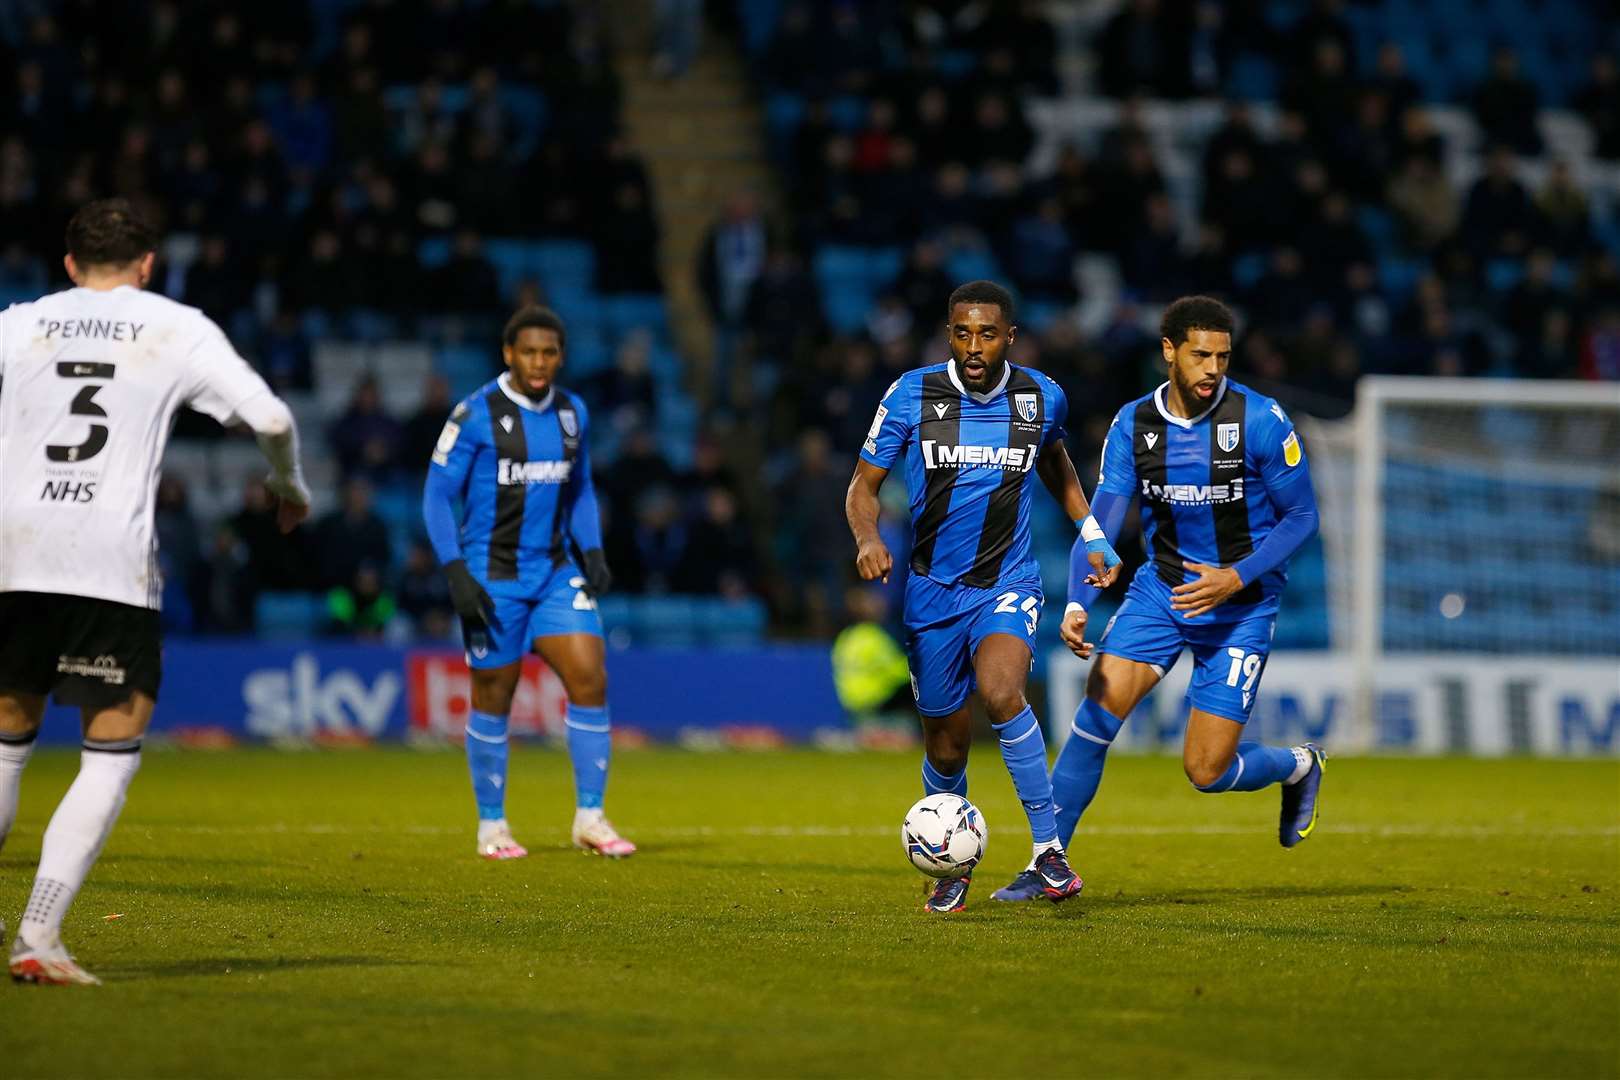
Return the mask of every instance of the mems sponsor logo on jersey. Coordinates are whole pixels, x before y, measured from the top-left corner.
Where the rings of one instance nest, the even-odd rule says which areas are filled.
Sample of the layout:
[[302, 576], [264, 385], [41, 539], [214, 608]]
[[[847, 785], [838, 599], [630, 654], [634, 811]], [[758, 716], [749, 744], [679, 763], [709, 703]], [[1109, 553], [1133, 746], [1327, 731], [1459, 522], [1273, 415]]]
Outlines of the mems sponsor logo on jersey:
[[1141, 495], [1143, 499], [1189, 506], [1206, 505], [1242, 501], [1244, 497], [1244, 481], [1240, 478], [1227, 483], [1199, 485], [1185, 484], [1155, 484], [1145, 479], [1141, 481]]
[[924, 439], [921, 443], [926, 469], [948, 468], [989, 467], [1023, 472], [1032, 468], [1036, 459], [1036, 447], [1032, 445], [1021, 447], [946, 444]]
[[537, 484], [563, 484], [569, 481], [573, 463], [569, 461], [550, 460], [521, 462], [501, 457], [498, 462], [498, 484], [502, 486], [517, 486]]

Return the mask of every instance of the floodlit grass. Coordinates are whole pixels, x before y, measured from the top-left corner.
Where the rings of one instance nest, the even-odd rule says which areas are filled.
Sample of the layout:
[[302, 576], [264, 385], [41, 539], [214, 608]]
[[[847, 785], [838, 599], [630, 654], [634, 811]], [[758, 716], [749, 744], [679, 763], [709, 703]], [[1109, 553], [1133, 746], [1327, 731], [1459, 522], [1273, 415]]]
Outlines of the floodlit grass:
[[[777, 1075], [1616, 1076], [1620, 1063], [1620, 762], [1332, 760], [1317, 834], [1290, 853], [1275, 843], [1277, 792], [1207, 797], [1190, 789], [1173, 758], [1116, 758], [1072, 854], [1087, 891], [1069, 904], [997, 905], [988, 896], [1028, 861], [1027, 829], [993, 748], [975, 754], [971, 793], [990, 821], [990, 846], [963, 915], [929, 916], [897, 838], [900, 817], [920, 792], [912, 755], [620, 753], [609, 788], [611, 816], [644, 852], [623, 864], [579, 855], [567, 847], [571, 787], [565, 755], [521, 746], [514, 752], [509, 815], [533, 857], [499, 865], [474, 858], [470, 794], [459, 754], [408, 751], [148, 753], [120, 825], [66, 925], [68, 945], [107, 985], [98, 991], [0, 986], [0, 1072], [7, 1076], [218, 1076]], [[20, 820], [0, 860], [0, 912], [13, 930], [25, 900], [45, 822], [76, 768], [75, 754], [41, 750], [25, 776]]]

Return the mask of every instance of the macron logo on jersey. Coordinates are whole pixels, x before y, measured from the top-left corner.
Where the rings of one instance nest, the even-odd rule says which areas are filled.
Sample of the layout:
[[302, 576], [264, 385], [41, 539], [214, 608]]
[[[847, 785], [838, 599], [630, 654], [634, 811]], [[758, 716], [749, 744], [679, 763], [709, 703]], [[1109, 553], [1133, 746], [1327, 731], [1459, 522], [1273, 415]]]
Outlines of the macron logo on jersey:
[[573, 462], [556, 460], [519, 462], [504, 458], [498, 460], [498, 484], [502, 486], [519, 486], [537, 484], [566, 484], [570, 478]]
[[927, 469], [984, 466], [1019, 471], [1029, 471], [1036, 459], [1036, 447], [994, 447], [978, 445], [942, 444], [934, 440], [923, 440], [921, 444]]
[[1158, 485], [1145, 479], [1141, 481], [1141, 498], [1189, 506], [1234, 502], [1244, 500], [1243, 480], [1239, 478], [1228, 483], [1207, 485], [1175, 484]]

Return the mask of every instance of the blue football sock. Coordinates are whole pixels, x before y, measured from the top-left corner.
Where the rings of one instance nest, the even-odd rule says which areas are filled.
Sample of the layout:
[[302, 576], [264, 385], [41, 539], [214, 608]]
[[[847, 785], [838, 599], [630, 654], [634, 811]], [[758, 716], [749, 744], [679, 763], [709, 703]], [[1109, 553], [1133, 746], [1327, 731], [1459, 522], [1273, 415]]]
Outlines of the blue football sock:
[[1285, 747], [1270, 747], [1252, 742], [1243, 742], [1238, 745], [1233, 761], [1223, 775], [1210, 785], [1200, 786], [1199, 790], [1209, 793], [1222, 793], [1230, 791], [1256, 791], [1285, 780], [1291, 775], [1297, 764], [1292, 749]]
[[925, 795], [940, 793], [950, 793], [966, 798], [968, 789], [965, 766], [961, 772], [953, 775], [940, 772], [924, 756], [922, 767], [923, 784]]
[[504, 818], [504, 803], [508, 758], [508, 720], [506, 716], [473, 711], [466, 726], [465, 747], [479, 818], [483, 820], [498, 820]]
[[1002, 755], [1029, 821], [1034, 843], [1038, 845], [1056, 840], [1057, 833], [1053, 810], [1052, 785], [1048, 775], [1044, 739], [1032, 708], [1027, 705], [1022, 711], [1005, 723], [993, 726], [998, 735]]
[[611, 727], [608, 706], [588, 707], [569, 704], [566, 714], [567, 744], [573, 767], [576, 787], [576, 807], [583, 809], [602, 808], [611, 751]]
[[1120, 729], [1123, 722], [1088, 697], [1077, 710], [1070, 734], [1053, 768], [1051, 779], [1058, 839], [1067, 849], [1080, 819], [1098, 790], [1109, 746]]

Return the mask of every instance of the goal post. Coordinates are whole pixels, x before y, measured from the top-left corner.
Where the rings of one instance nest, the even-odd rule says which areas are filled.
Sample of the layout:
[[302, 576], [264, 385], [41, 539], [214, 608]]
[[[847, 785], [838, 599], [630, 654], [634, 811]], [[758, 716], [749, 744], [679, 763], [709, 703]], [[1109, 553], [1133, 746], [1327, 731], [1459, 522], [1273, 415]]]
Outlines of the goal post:
[[[1579, 718], [1606, 747], [1618, 746], [1615, 713], [1620, 696], [1620, 383], [1369, 376], [1358, 382], [1354, 416], [1341, 424], [1316, 424], [1324, 532], [1335, 651], [1349, 650], [1351, 722], [1342, 733], [1357, 750], [1381, 746], [1381, 688], [1404, 665], [1434, 665], [1436, 656], [1458, 673], [1436, 698], [1432, 749], [1546, 750], [1564, 716], [1536, 716], [1526, 695], [1536, 692], [1530, 676], [1503, 691], [1504, 702], [1475, 700], [1467, 672], [1484, 668], [1558, 671], [1576, 694], [1590, 681], [1594, 705]], [[1475, 713], [1494, 710], [1504, 714], [1480, 747]]]

